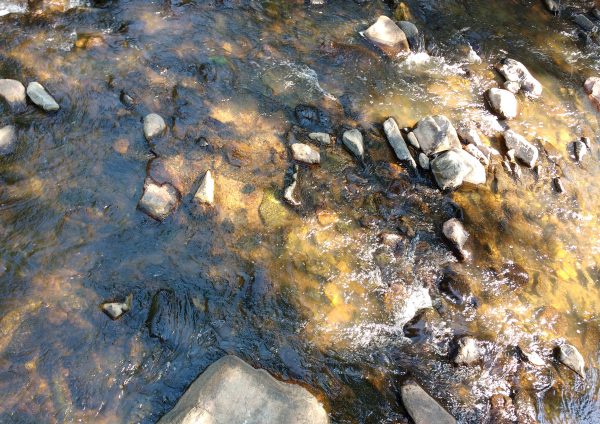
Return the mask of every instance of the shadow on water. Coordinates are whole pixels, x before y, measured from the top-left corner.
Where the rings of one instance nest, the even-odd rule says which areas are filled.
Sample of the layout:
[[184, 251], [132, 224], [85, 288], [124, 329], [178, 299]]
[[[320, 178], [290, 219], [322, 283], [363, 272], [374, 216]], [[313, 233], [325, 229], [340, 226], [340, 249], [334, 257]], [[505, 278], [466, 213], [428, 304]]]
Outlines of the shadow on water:
[[[284, 379], [304, 385], [325, 403], [335, 422], [403, 422], [406, 418], [397, 392], [399, 381], [412, 374], [463, 422], [482, 422], [494, 390], [509, 392], [514, 379], [538, 389], [549, 381], [545, 375], [528, 376], [506, 348], [529, 336], [543, 345], [558, 336], [577, 344], [590, 360], [598, 355], [598, 239], [584, 236], [597, 229], [597, 191], [581, 194], [574, 188], [578, 178], [598, 176], [597, 160], [587, 169], [572, 171], [572, 198], [556, 201], [547, 180], [535, 181], [528, 175], [516, 186], [504, 178], [499, 192], [469, 188], [442, 197], [427, 176], [411, 177], [395, 163], [377, 122], [391, 114], [404, 126], [412, 125], [422, 116], [442, 112], [457, 120], [474, 111], [485, 113], [478, 97], [497, 77], [482, 65], [465, 74], [449, 50], [469, 42], [489, 64], [501, 57], [500, 46], [529, 65], [551, 94], [521, 111], [529, 123], [514, 123], [520, 131], [550, 137], [561, 148], [574, 137], [598, 129], [590, 108], [577, 103], [583, 72], [594, 70], [593, 57], [565, 60], [563, 50], [575, 50], [572, 38], [545, 30], [555, 22], [533, 2], [508, 2], [535, 20], [533, 29], [526, 19], [510, 32], [505, 29], [516, 21], [506, 2], [407, 1], [433, 50], [450, 57], [430, 73], [412, 72], [382, 57], [355, 35], [378, 15], [390, 11], [378, 1], [366, 5], [337, 1], [321, 9], [306, 8], [303, 1], [109, 2], [105, 8], [76, 9], [63, 14], [3, 18], [1, 77], [42, 81], [63, 108], [50, 116], [32, 109], [14, 118], [3, 108], [0, 123], [15, 123], [20, 131], [18, 152], [2, 162], [0, 286], [0, 364], [1, 422], [153, 422], [170, 409], [195, 376], [227, 352]], [[299, 169], [302, 207], [294, 211], [278, 201], [290, 163], [286, 139], [297, 103], [317, 104], [331, 116], [337, 143], [321, 148], [323, 165]], [[473, 309], [452, 303], [437, 291], [440, 269], [454, 259], [438, 233], [443, 221], [462, 209], [476, 255], [467, 270], [479, 283], [473, 288], [481, 304]], [[560, 384], [538, 390], [541, 422], [586, 422], [598, 412], [595, 369], [585, 386], [558, 368]], [[176, 211], [161, 224], [135, 210], [153, 151], [165, 165], [156, 174], [176, 178], [184, 199]], [[447, 359], [452, 336], [473, 333], [483, 339], [487, 361], [476, 369], [455, 369]], [[436, 309], [408, 324], [420, 328], [412, 343], [404, 337], [401, 304], [417, 285], [430, 288]], [[209, 168], [216, 172], [217, 208], [205, 211], [190, 201], [201, 175]], [[356, 162], [340, 145], [341, 132], [352, 125], [363, 128], [368, 152], [364, 165]], [[152, 147], [144, 140], [140, 120], [147, 112], [159, 112], [168, 122], [169, 135]], [[122, 298], [133, 293], [133, 309], [119, 321], [110, 321], [97, 306], [106, 299]], [[526, 268], [532, 280], [520, 289], [503, 283], [507, 262]], [[380, 233], [399, 233], [400, 241], [395, 252], [379, 243]], [[559, 312], [543, 315], [562, 322], [547, 328], [535, 322], [549, 303]], [[559, 116], [553, 125], [542, 111], [551, 107]], [[131, 108], [120, 101], [122, 91], [136, 100]], [[568, 81], [568, 93], [558, 90], [556, 79]], [[568, 221], [577, 213], [584, 218], [575, 226]], [[569, 241], [574, 227], [583, 234]], [[559, 135], [558, 126], [576, 128]], [[520, 33], [537, 37], [526, 43]]]

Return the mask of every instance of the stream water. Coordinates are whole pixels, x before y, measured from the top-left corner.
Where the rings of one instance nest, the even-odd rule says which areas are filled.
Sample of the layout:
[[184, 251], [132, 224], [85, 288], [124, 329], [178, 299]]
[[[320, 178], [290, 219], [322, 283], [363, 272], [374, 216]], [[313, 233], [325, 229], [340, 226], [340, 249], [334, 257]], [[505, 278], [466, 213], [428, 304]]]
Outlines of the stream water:
[[[152, 423], [171, 408], [197, 374], [228, 352], [280, 378], [303, 385], [323, 401], [334, 423], [408, 423], [397, 388], [408, 377], [414, 378], [462, 423], [488, 422], [491, 395], [520, 393], [540, 423], [600, 423], [598, 360], [600, 349], [600, 171], [597, 145], [580, 165], [572, 159], [567, 144], [585, 135], [596, 141], [599, 117], [583, 90], [583, 80], [600, 72], [600, 47], [580, 45], [573, 22], [548, 13], [538, 0], [407, 0], [411, 20], [421, 29], [428, 54], [391, 61], [358, 35], [382, 14], [393, 15], [383, 1], [330, 0], [324, 7], [309, 6], [300, 0], [145, 1], [118, 0], [77, 7], [64, 12], [10, 13], [0, 18], [0, 77], [42, 82], [62, 107], [56, 114], [45, 114], [32, 106], [17, 116], [0, 104], [0, 125], [15, 124], [19, 132], [17, 152], [0, 164], [0, 423]], [[520, 100], [521, 112], [509, 126], [542, 146], [541, 176], [525, 168], [519, 182], [497, 167], [485, 185], [442, 194], [428, 174], [413, 175], [397, 164], [380, 127], [389, 115], [408, 128], [427, 115], [444, 114], [456, 124], [463, 119], [494, 123], [483, 102], [483, 92], [501, 81], [491, 66], [507, 55], [523, 62], [545, 87], [540, 100]], [[300, 166], [298, 194], [303, 206], [293, 210], [281, 202], [291, 165], [286, 139], [298, 104], [315, 104], [328, 113], [338, 143], [321, 148], [322, 166]], [[161, 224], [137, 209], [152, 152], [142, 133], [141, 117], [152, 111], [163, 115], [169, 128], [168, 144], [160, 147], [166, 173], [176, 176], [184, 196], [180, 207]], [[470, 236], [471, 261], [459, 265], [441, 234], [441, 223], [459, 213]], [[469, 334], [481, 341], [483, 361], [475, 367], [455, 367], [449, 358], [453, 337]], [[462, 304], [439, 291], [439, 279], [450, 263], [469, 279], [471, 300]], [[587, 362], [585, 381], [551, 359], [554, 345], [565, 340], [578, 348]], [[210, 167], [216, 176], [216, 207], [207, 211], [190, 201], [202, 174]], [[362, 164], [339, 144], [344, 128], [362, 129], [368, 151]], [[104, 300], [124, 298], [133, 294], [132, 311], [113, 322], [98, 307]], [[536, 368], [519, 360], [514, 348], [519, 344], [535, 349], [547, 360], [547, 367]], [[428, 289], [435, 307], [412, 319], [410, 304]], [[384, 233], [401, 235], [395, 250], [381, 242]], [[560, 173], [566, 192], [559, 195], [552, 187], [552, 178]], [[24, 12], [16, 2], [0, 2], [3, 12]], [[586, 11], [594, 2], [571, 1], [568, 6]], [[469, 45], [481, 56], [481, 64], [469, 62]], [[134, 107], [123, 105], [122, 92], [134, 98]], [[502, 142], [491, 136], [486, 142], [502, 151]], [[547, 158], [561, 157], [558, 167]]]

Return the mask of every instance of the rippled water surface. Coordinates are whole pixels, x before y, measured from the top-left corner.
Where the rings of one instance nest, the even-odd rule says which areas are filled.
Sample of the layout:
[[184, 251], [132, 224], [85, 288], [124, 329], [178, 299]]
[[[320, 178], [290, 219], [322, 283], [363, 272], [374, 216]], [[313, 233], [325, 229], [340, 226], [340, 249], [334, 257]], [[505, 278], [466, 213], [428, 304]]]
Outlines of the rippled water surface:
[[[431, 57], [423, 63], [421, 55], [391, 61], [358, 35], [381, 14], [393, 15], [385, 2], [330, 1], [323, 7], [306, 6], [303, 1], [166, 1], [120, 0], [73, 8], [65, 12], [12, 13], [0, 18], [0, 77], [42, 82], [62, 107], [56, 114], [44, 114], [32, 106], [16, 117], [0, 104], [0, 125], [15, 124], [20, 131], [17, 152], [0, 163], [0, 423], [50, 422], [152, 423], [169, 410], [192, 380], [214, 361], [229, 352], [281, 378], [304, 385], [324, 403], [334, 423], [396, 423], [408, 420], [397, 390], [404, 379], [414, 377], [464, 424], [488, 420], [491, 395], [521, 393], [542, 423], [600, 423], [598, 360], [600, 337], [600, 171], [597, 145], [580, 165], [572, 157], [567, 144], [583, 135], [596, 140], [599, 118], [582, 89], [585, 78], [600, 74], [600, 48], [580, 45], [572, 22], [545, 12], [541, 2], [524, 0], [406, 1]], [[485, 132], [493, 120], [483, 104], [483, 92], [501, 81], [492, 66], [507, 55], [522, 61], [544, 85], [544, 95], [537, 101], [520, 98], [521, 115], [509, 125], [541, 147], [541, 174], [524, 169], [520, 182], [505, 173], [499, 161], [489, 172], [487, 185], [441, 193], [427, 173], [413, 174], [396, 162], [380, 125], [390, 115], [403, 127], [411, 127], [423, 116], [445, 113], [455, 124], [466, 118], [480, 123]], [[292, 170], [287, 137], [297, 104], [313, 104], [328, 113], [337, 142], [321, 148], [322, 165], [298, 169], [300, 208], [288, 208], [281, 199]], [[464, 218], [473, 260], [457, 266], [470, 278], [473, 302], [460, 305], [437, 289], [443, 270], [457, 260], [441, 236], [441, 223], [458, 214]], [[184, 197], [176, 211], [160, 224], [136, 208], [153, 154], [161, 155], [163, 173], [175, 180]], [[456, 368], [449, 359], [452, 338], [469, 333], [482, 341], [484, 359], [479, 366]], [[567, 341], [580, 349], [588, 366], [585, 381], [550, 359], [556, 342]], [[165, 141], [151, 148], [143, 137], [141, 118], [150, 111], [163, 115], [169, 128]], [[191, 199], [206, 169], [216, 174], [216, 208], [199, 208]], [[342, 132], [355, 126], [364, 131], [367, 155], [359, 164], [340, 144]], [[109, 320], [98, 307], [105, 300], [124, 298], [133, 293], [132, 310], [118, 321]], [[539, 370], [519, 360], [515, 345], [533, 346], [548, 359], [548, 367]], [[413, 318], [411, 303], [418, 302], [428, 290], [435, 307]], [[382, 243], [382, 234], [400, 234], [395, 249]], [[163, 305], [164, 314], [154, 327], [152, 303]], [[553, 191], [552, 178], [560, 175], [567, 192]], [[483, 58], [480, 64], [468, 61], [469, 45]], [[593, 2], [563, 2], [585, 11]], [[136, 100], [133, 108], [122, 104], [122, 92]], [[502, 151], [502, 142], [493, 136], [484, 141]]]

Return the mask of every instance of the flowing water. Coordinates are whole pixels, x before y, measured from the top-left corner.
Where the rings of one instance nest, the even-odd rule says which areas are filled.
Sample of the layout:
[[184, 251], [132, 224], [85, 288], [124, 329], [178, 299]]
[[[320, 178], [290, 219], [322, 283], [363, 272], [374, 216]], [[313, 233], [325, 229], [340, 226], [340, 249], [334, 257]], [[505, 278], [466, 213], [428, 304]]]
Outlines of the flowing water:
[[[59, 112], [47, 115], [31, 107], [18, 116], [0, 108], [0, 125], [14, 123], [19, 131], [18, 152], [0, 162], [0, 423], [152, 423], [169, 410], [193, 379], [219, 357], [230, 352], [282, 379], [304, 385], [324, 403], [334, 423], [408, 423], [397, 389], [406, 378], [415, 378], [462, 423], [486, 423], [492, 394], [523, 394], [542, 423], [600, 423], [598, 364], [600, 337], [600, 170], [596, 145], [580, 165], [572, 159], [567, 144], [581, 136], [597, 137], [599, 120], [582, 87], [586, 77], [600, 74], [600, 48], [581, 46], [571, 21], [547, 13], [540, 2], [527, 0], [415, 0], [406, 2], [431, 54], [390, 61], [358, 35], [380, 15], [393, 13], [385, 3], [331, 0], [323, 7], [306, 6], [301, 0], [145, 1], [113, 0], [57, 12], [10, 14], [0, 18], [0, 77], [42, 82], [62, 106]], [[484, 91], [502, 81], [491, 67], [506, 55], [521, 60], [544, 85], [543, 97], [533, 102], [520, 97], [521, 114], [510, 126], [543, 147], [540, 176], [525, 168], [520, 182], [505, 174], [500, 164], [488, 174], [488, 184], [443, 194], [427, 174], [413, 175], [397, 163], [380, 129], [384, 119], [393, 115], [401, 126], [413, 126], [421, 117], [444, 113], [456, 124], [464, 118], [480, 122], [484, 130], [494, 123], [481, 98]], [[282, 191], [292, 172], [286, 133], [295, 122], [294, 107], [310, 103], [327, 111], [338, 142], [321, 148], [322, 166], [299, 167], [299, 209], [282, 204]], [[161, 224], [136, 209], [153, 151], [143, 137], [141, 118], [151, 111], [164, 116], [169, 128], [168, 142], [153, 150], [161, 156], [160, 171], [175, 179], [184, 196], [179, 208]], [[441, 223], [459, 213], [471, 235], [472, 260], [459, 266], [471, 281], [472, 300], [460, 305], [437, 288], [443, 269], [457, 260], [441, 236]], [[466, 333], [479, 338], [485, 353], [481, 365], [455, 368], [449, 358], [453, 338]], [[558, 341], [568, 341], [581, 351], [588, 365], [585, 381], [550, 359]], [[205, 170], [211, 168], [216, 176], [216, 208], [198, 208], [191, 199]], [[367, 154], [363, 164], [356, 161], [339, 143], [342, 131], [355, 126], [364, 130]], [[133, 294], [132, 311], [113, 322], [98, 307], [105, 300], [124, 298]], [[546, 358], [549, 366], [539, 369], [519, 361], [515, 345], [534, 347]], [[425, 302], [428, 289], [435, 307], [414, 318], [414, 303]], [[25, 10], [15, 2], [0, 2], [1, 14]], [[400, 234], [395, 249], [382, 243], [381, 234]], [[483, 58], [481, 65], [468, 61], [469, 44]], [[560, 174], [567, 192], [558, 195], [551, 185]], [[120, 100], [124, 91], [136, 101], [130, 108]], [[502, 151], [501, 141], [491, 136], [486, 142]], [[591, 3], [563, 2], [586, 11]]]

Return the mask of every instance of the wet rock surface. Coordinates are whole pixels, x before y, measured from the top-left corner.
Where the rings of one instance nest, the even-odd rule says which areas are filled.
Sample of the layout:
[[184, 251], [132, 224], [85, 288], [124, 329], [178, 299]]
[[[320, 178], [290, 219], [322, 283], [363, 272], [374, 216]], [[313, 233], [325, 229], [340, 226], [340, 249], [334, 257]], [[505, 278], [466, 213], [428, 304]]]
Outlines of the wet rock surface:
[[410, 416], [416, 424], [426, 424], [430, 423], [449, 424], [455, 424], [456, 420], [426, 392], [416, 382], [406, 382], [401, 388], [401, 393], [402, 401]]
[[409, 150], [399, 129], [397, 124], [393, 118], [389, 118], [389, 119], [385, 121], [383, 125], [386, 136], [396, 155], [400, 161], [407, 161], [413, 168], [417, 166]]
[[416, 127], [413, 131], [423, 152], [428, 155], [454, 149], [461, 149], [460, 141], [453, 125], [447, 117], [440, 115], [423, 118], [418, 123]]
[[375, 23], [364, 32], [364, 36], [369, 40], [384, 49], [384, 51], [389, 49], [392, 53], [401, 52], [406, 52], [410, 51], [409, 43], [405, 34], [388, 16], [380, 16]]
[[455, 149], [443, 152], [430, 162], [430, 166], [436, 181], [438, 185], [442, 190], [459, 188], [465, 182], [478, 185], [486, 183], [486, 171], [482, 164], [474, 157], [462, 149], [459, 150]]
[[352, 154], [361, 160], [363, 158], [365, 149], [364, 150], [364, 146], [363, 135], [358, 129], [348, 130], [349, 131], [344, 132], [343, 137], [343, 143]]
[[521, 161], [530, 168], [534, 166], [538, 159], [539, 153], [537, 147], [530, 143], [522, 136], [512, 130], [508, 130], [503, 133], [506, 147], [509, 150], [513, 150], [515, 157]]
[[9, 125], [4, 127], [0, 128], [0, 156], [6, 156], [11, 154], [15, 151], [16, 147], [17, 137], [17, 132], [15, 126]]
[[206, 422], [240, 424], [286, 423], [319, 424], [329, 423], [329, 419], [321, 404], [305, 389], [299, 386], [278, 381], [263, 370], [258, 370], [234, 356], [225, 356], [210, 366], [195, 380], [172, 410], [158, 421], [159, 424], [180, 424], [196, 422]]
[[143, 125], [144, 135], [147, 140], [150, 141], [163, 134], [166, 130], [166, 124], [163, 118], [159, 115], [155, 113], [151, 113], [144, 117]]
[[10, 79], [0, 79], [0, 97], [9, 107], [13, 113], [19, 113], [24, 111], [26, 107], [26, 99], [25, 88], [21, 82]]
[[557, 359], [563, 364], [582, 377], [585, 377], [585, 362], [579, 350], [572, 345], [567, 343], [564, 343], [557, 347], [556, 351]]
[[210, 206], [214, 206], [215, 188], [215, 182], [210, 169], [205, 174], [197, 191], [194, 196], [194, 200], [200, 203], [206, 204]]
[[500, 74], [504, 77], [507, 82], [517, 84], [523, 93], [532, 98], [537, 98], [541, 96], [543, 88], [540, 82], [536, 79], [533, 76], [525, 66], [519, 61], [509, 58], [504, 58], [496, 67], [496, 68]]
[[171, 184], [167, 183], [160, 185], [148, 178], [147, 178], [144, 184], [144, 192], [137, 206], [144, 212], [156, 220], [161, 221], [168, 217], [177, 206], [179, 202], [179, 192]]
[[518, 105], [517, 100], [514, 94], [507, 90], [491, 88], [485, 94], [487, 100], [490, 107], [493, 112], [503, 119], [509, 120], [515, 118], [518, 113]]
[[310, 164], [319, 164], [321, 160], [320, 155], [318, 151], [312, 147], [306, 144], [300, 143], [295, 143], [290, 146], [294, 160], [305, 163]]
[[43, 86], [37, 82], [32, 82], [28, 84], [26, 92], [28, 97], [30, 98], [32, 102], [44, 110], [49, 112], [56, 111], [60, 109], [60, 107], [53, 97], [49, 94]]

